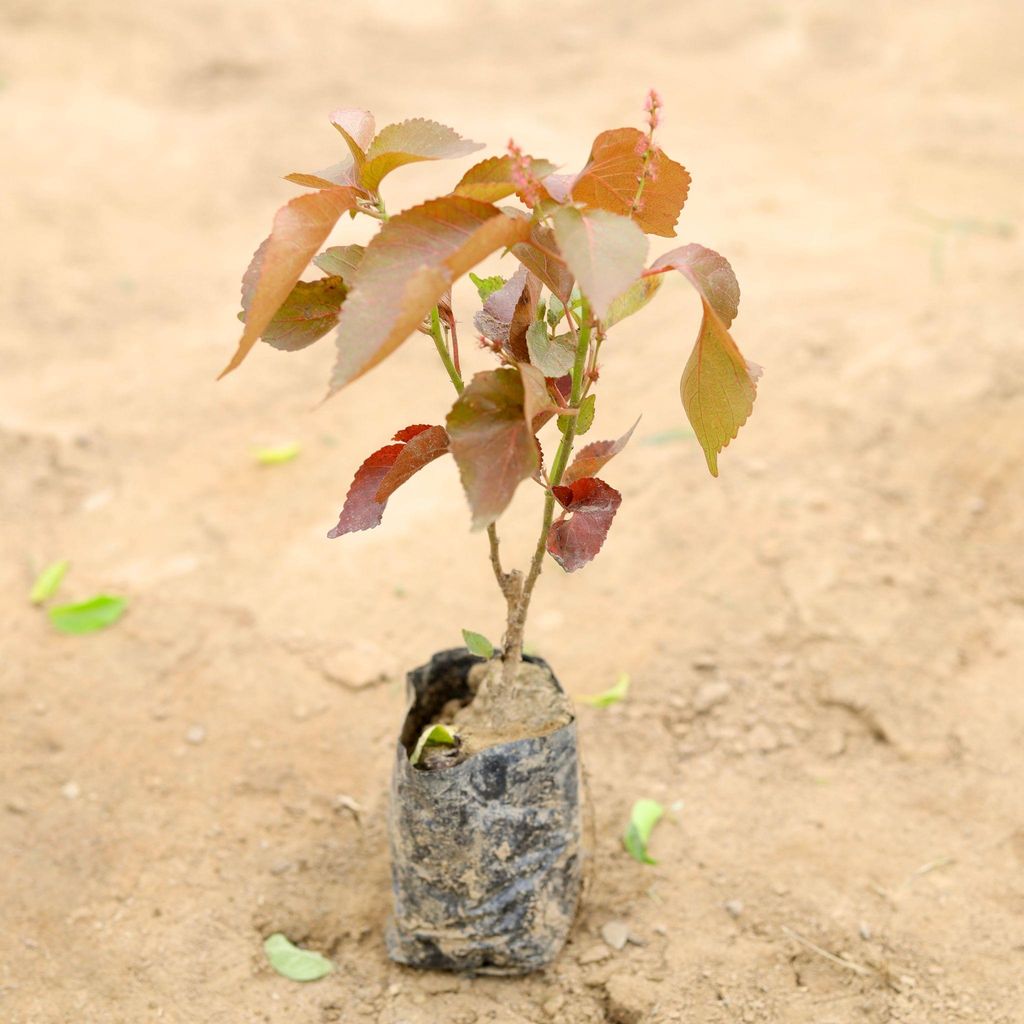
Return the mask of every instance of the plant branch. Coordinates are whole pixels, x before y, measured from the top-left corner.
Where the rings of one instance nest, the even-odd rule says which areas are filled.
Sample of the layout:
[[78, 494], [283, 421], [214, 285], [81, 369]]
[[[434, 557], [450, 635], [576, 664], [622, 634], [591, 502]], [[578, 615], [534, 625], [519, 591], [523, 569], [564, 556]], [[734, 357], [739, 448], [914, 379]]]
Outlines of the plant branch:
[[[514, 609], [511, 604], [504, 655], [505, 666], [504, 677], [506, 688], [511, 691], [522, 654], [525, 624], [533, 591], [542, 570], [549, 532], [553, 521], [555, 500], [553, 490], [549, 489], [545, 497], [541, 530], [528, 573], [522, 587], [522, 593]], [[572, 374], [570, 406], [578, 406], [583, 391], [586, 364], [590, 346], [591, 323], [588, 305], [584, 302]], [[576, 436], [576, 417], [564, 417], [561, 440], [549, 476], [551, 489], [559, 484], [566, 468]]]
[[[520, 601], [522, 586], [522, 573], [517, 570], [505, 571], [502, 566], [500, 558], [499, 541], [496, 526], [493, 522], [487, 529], [491, 565], [498, 585], [508, 605], [510, 618], [511, 611]], [[462, 393], [465, 386], [459, 370], [450, 357], [441, 330], [439, 310], [436, 305], [431, 311], [430, 324], [430, 332], [441, 360], [458, 394]]]

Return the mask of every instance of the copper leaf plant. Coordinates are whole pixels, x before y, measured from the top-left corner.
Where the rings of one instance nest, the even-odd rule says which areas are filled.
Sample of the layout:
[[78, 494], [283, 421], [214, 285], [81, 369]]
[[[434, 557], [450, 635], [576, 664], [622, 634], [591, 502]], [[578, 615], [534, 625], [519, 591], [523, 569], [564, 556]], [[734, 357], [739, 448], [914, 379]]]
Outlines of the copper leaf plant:
[[[410, 478], [437, 458], [454, 457], [469, 506], [473, 530], [486, 530], [494, 575], [508, 606], [501, 656], [510, 688], [522, 656], [524, 628], [535, 586], [548, 554], [568, 573], [581, 569], [600, 552], [623, 497], [598, 474], [627, 446], [636, 424], [616, 440], [593, 441], [573, 450], [594, 423], [601, 353], [612, 327], [653, 300], [668, 272], [678, 272], [696, 289], [702, 304], [702, 320], [681, 376], [680, 399], [713, 476], [718, 476], [718, 457], [751, 414], [760, 370], [744, 358], [729, 331], [739, 304], [739, 287], [727, 259], [697, 243], [683, 244], [649, 261], [649, 235], [672, 238], [691, 183], [688, 171], [661, 151], [656, 136], [662, 103], [653, 89], [647, 97], [645, 130], [624, 127], [599, 134], [580, 173], [561, 174], [553, 163], [526, 155], [515, 143], [470, 167], [449, 193], [389, 216], [380, 189], [388, 174], [409, 163], [466, 156], [482, 147], [433, 120], [413, 119], [376, 130], [373, 115], [363, 110], [339, 109], [330, 118], [342, 138], [339, 162], [319, 172], [290, 174], [287, 179], [310, 190], [279, 209], [269, 236], [258, 248], [242, 280], [242, 337], [224, 373], [236, 369], [258, 340], [288, 352], [307, 347], [335, 328], [336, 358], [328, 389], [332, 395], [380, 363], [417, 333], [430, 339], [457, 395], [442, 423], [405, 425], [358, 467], [331, 538], [379, 526], [389, 499]], [[538, 485], [543, 510], [537, 544], [526, 571], [503, 568], [496, 524], [521, 484]], [[497, 366], [463, 379], [456, 317], [452, 308], [451, 285], [469, 273], [482, 304], [472, 317], [480, 345], [492, 354]], [[374, 218], [380, 227], [369, 245], [323, 246], [344, 214]], [[472, 269], [497, 252], [513, 260], [509, 276], [478, 277]], [[547, 454], [537, 433], [554, 423]], [[299, 280], [311, 262], [324, 276]]]

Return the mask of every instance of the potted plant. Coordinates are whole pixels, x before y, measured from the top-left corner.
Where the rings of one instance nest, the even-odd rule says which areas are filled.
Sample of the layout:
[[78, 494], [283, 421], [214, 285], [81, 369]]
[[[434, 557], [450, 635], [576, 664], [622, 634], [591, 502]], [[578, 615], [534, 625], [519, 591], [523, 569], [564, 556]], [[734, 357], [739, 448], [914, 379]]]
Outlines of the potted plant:
[[[441, 652], [409, 675], [411, 703], [397, 744], [390, 817], [395, 909], [387, 934], [389, 953], [397, 961], [423, 967], [515, 974], [541, 967], [555, 957], [568, 935], [579, 900], [581, 868], [578, 754], [573, 709], [546, 662], [523, 654], [524, 630], [535, 586], [548, 556], [567, 573], [583, 568], [601, 549], [622, 498], [599, 474], [627, 444], [636, 424], [617, 439], [575, 444], [594, 424], [601, 352], [614, 326], [652, 300], [670, 270], [682, 274], [697, 291], [704, 309], [695, 344], [682, 372], [680, 398], [713, 475], [718, 456], [751, 413], [759, 370], [743, 358], [728, 330], [738, 308], [739, 287], [726, 259], [697, 244], [684, 245], [648, 262], [648, 235], [671, 237], [691, 181], [686, 169], [663, 153], [655, 139], [662, 103], [653, 89], [646, 100], [646, 126], [601, 132], [579, 174], [559, 174], [550, 162], [525, 155], [517, 145], [473, 165], [447, 194], [389, 216], [380, 190], [384, 177], [404, 164], [467, 155], [481, 147], [436, 122], [414, 119], [377, 130], [369, 112], [344, 108], [330, 116], [344, 143], [342, 161], [320, 172], [287, 177], [310, 190], [282, 207], [242, 279], [242, 337], [225, 373], [237, 367], [258, 340], [286, 352], [306, 348], [337, 326], [337, 357], [328, 390], [332, 395], [382, 361], [417, 332], [430, 340], [457, 394], [442, 423], [404, 426], [358, 467], [330, 538], [378, 526], [391, 496], [413, 475], [438, 458], [455, 458], [475, 529], [487, 532], [491, 567], [508, 610], [500, 651], [475, 634], [466, 634], [468, 648]], [[509, 276], [473, 277], [482, 304], [472, 319], [481, 342], [497, 364], [464, 380], [450, 286], [498, 251], [513, 259]], [[538, 542], [525, 571], [504, 567], [496, 524], [521, 484], [534, 485], [541, 510]], [[370, 244], [322, 247], [341, 215], [373, 217], [381, 226]], [[299, 280], [311, 260], [323, 276]]]

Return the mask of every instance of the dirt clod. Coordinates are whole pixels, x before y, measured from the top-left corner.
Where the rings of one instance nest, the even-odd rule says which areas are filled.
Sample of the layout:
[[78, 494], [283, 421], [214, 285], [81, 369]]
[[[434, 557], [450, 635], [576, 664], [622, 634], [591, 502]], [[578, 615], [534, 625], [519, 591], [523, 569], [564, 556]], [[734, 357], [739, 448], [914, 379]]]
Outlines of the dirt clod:
[[645, 980], [630, 974], [619, 973], [614, 975], [605, 982], [608, 1020], [614, 1024], [643, 1024], [654, 1002], [651, 984]]

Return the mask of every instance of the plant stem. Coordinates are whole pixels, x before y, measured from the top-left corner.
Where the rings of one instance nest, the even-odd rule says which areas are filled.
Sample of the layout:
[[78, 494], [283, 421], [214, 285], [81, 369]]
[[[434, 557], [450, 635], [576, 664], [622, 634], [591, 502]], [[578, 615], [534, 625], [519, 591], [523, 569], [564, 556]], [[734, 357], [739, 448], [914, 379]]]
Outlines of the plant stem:
[[[559, 484], [568, 462], [576, 435], [576, 417], [564, 417], [562, 437], [549, 476], [551, 487], [545, 497], [541, 530], [531, 563], [518, 600], [514, 607], [510, 601], [504, 655], [504, 680], [507, 692], [511, 691], [522, 655], [525, 624], [533, 591], [543, 566], [549, 532], [553, 521], [555, 498], [552, 489]], [[587, 357], [589, 352], [591, 327], [588, 307], [584, 302], [572, 375], [570, 406], [578, 406], [583, 390]]]
[[[521, 594], [522, 574], [518, 570], [504, 571], [500, 560], [499, 541], [496, 526], [492, 522], [487, 529], [490, 551], [490, 559], [495, 578], [510, 610], [518, 603]], [[450, 379], [457, 392], [461, 395], [465, 386], [459, 370], [450, 358], [442, 335], [438, 308], [436, 305], [431, 312], [430, 324], [432, 338]]]
[[464, 383], [458, 370], [453, 363], [442, 334], [438, 308], [436, 304], [431, 311], [431, 334], [442, 362], [457, 392], [461, 394], [464, 389]]

